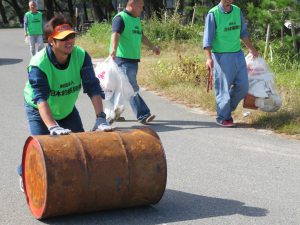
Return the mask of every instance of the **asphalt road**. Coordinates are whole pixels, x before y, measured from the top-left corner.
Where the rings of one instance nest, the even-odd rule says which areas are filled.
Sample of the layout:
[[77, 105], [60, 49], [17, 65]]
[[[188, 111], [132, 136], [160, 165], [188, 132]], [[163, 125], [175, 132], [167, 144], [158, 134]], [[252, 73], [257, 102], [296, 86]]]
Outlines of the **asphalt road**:
[[[278, 136], [266, 131], [243, 128], [221, 128], [216, 126], [212, 117], [175, 103], [149, 92], [141, 93], [157, 118], [151, 127], [160, 137], [166, 152], [168, 168], [168, 175], [167, 188], [161, 201], [156, 205], [126, 209], [106, 211], [79, 215], [66, 216], [39, 221], [33, 218], [26, 203], [25, 196], [19, 190], [16, 168], [20, 161], [24, 143], [29, 134], [23, 107], [23, 89], [26, 79], [26, 67], [29, 61], [29, 47], [25, 45], [22, 29], [1, 29], [0, 34], [0, 85], [1, 89], [0, 106], [1, 141], [0, 160], [0, 225], [68, 224], [79, 225], [103, 224], [112, 225], [127, 224], [131, 225], [174, 224], [237, 225], [300, 225], [300, 141]], [[85, 129], [89, 130], [95, 121], [92, 106], [87, 96], [81, 94], [77, 105], [81, 115]], [[136, 128], [143, 126], [135, 121], [132, 113], [129, 108], [125, 113], [127, 121], [115, 123], [115, 127]]]

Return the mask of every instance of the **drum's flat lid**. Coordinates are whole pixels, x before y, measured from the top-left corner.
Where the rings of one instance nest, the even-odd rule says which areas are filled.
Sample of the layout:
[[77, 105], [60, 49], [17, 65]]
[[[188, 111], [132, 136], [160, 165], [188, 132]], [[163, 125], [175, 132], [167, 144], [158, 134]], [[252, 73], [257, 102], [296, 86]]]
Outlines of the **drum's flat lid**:
[[29, 137], [26, 142], [24, 146], [22, 161], [22, 166], [23, 174], [22, 172], [24, 188], [27, 202], [32, 213], [35, 217], [39, 219], [43, 216], [45, 209], [47, 198], [47, 181], [45, 165], [44, 155], [41, 147], [38, 141], [32, 137]]

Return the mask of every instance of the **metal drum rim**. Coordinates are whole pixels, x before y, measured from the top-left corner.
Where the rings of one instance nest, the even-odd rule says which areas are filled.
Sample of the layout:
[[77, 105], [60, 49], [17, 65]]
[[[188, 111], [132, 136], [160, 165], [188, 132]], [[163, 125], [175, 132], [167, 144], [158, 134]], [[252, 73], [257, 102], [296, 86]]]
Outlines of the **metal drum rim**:
[[47, 184], [45, 184], [45, 199], [41, 208], [40, 209], [33, 207], [32, 201], [27, 192], [26, 183], [25, 172], [26, 174], [25, 167], [25, 162], [28, 150], [28, 146], [31, 144], [35, 145], [37, 148], [42, 161], [42, 164], [44, 168], [43, 173], [44, 171], [45, 180], [47, 183], [47, 175], [46, 171], [45, 160], [43, 152], [42, 147], [37, 139], [33, 136], [29, 136], [26, 141], [24, 145], [22, 159], [22, 176], [24, 189], [24, 193], [26, 197], [26, 200], [30, 209], [30, 210], [34, 216], [38, 219], [41, 219], [43, 216], [44, 215], [47, 203]]

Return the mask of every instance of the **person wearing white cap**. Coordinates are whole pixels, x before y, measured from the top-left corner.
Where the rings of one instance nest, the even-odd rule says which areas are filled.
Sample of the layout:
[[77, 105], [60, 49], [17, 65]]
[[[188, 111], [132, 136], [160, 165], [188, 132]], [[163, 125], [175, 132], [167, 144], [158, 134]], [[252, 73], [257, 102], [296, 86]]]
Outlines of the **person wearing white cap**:
[[[72, 132], [83, 132], [84, 130], [80, 116], [75, 106], [81, 87], [83, 88], [83, 92], [88, 94], [91, 100], [95, 113], [95, 123], [92, 130], [110, 131], [113, 129], [108, 124], [106, 120], [106, 116], [103, 111], [102, 98], [105, 98], [104, 93], [99, 84], [99, 80], [96, 78], [90, 56], [85, 50], [75, 45], [75, 39], [77, 32], [75, 32], [72, 25], [67, 19], [62, 16], [56, 16], [49, 21], [45, 27], [45, 33], [48, 40], [48, 45], [41, 51], [32, 57], [28, 69], [28, 81], [24, 89], [25, 105], [25, 109], [31, 135], [66, 135]], [[19, 168], [17, 173], [22, 174], [21, 168]], [[22, 181], [19, 186], [22, 187]]]

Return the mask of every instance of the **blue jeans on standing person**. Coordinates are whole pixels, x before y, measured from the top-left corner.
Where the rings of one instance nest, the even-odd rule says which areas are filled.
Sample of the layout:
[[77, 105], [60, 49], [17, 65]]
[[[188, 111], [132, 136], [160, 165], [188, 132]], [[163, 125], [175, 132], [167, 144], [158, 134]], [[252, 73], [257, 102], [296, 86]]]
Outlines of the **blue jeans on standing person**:
[[220, 121], [228, 120], [232, 119], [231, 114], [236, 108], [239, 103], [246, 95], [249, 87], [248, 78], [247, 68], [244, 55], [242, 51], [234, 53], [213, 53], [214, 69], [213, 73], [214, 75], [214, 83], [216, 100], [217, 108], [217, 120]]
[[150, 110], [142, 98], [139, 94], [139, 86], [137, 82], [138, 62], [131, 62], [124, 60], [120, 58], [116, 58], [115, 61], [120, 68], [127, 77], [135, 93], [133, 97], [130, 100], [130, 104], [133, 111], [139, 121], [141, 121], [146, 118], [150, 116]]

